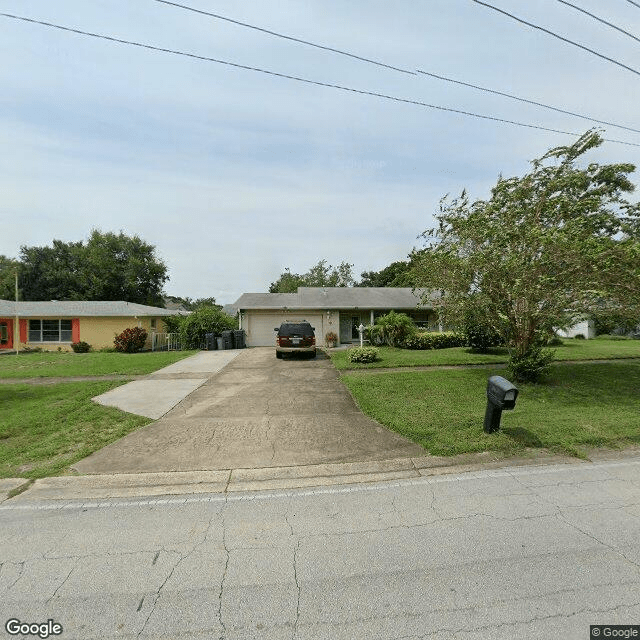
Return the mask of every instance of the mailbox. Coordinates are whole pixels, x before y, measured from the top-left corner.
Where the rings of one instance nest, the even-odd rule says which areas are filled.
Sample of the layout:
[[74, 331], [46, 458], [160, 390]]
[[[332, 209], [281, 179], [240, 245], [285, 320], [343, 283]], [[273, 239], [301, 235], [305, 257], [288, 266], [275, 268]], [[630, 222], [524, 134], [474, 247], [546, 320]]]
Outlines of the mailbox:
[[484, 432], [491, 433], [496, 431], [500, 428], [500, 423], [502, 410], [510, 410], [515, 407], [518, 390], [511, 382], [500, 376], [491, 376], [488, 381], [487, 388], [487, 406], [485, 414], [484, 427]]

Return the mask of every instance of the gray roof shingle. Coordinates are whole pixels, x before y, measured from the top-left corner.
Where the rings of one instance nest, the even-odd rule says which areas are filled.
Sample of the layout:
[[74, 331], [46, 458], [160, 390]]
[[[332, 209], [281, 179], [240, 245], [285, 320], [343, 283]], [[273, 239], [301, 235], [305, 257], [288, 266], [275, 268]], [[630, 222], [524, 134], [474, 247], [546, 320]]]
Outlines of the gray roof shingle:
[[[416, 289], [415, 294], [411, 288], [376, 287], [299, 287], [296, 293], [245, 293], [233, 304], [236, 308], [245, 310], [254, 309], [356, 309], [415, 309], [419, 304], [419, 299], [422, 294], [426, 293], [426, 289]], [[423, 308], [431, 308], [430, 304], [420, 306]]]
[[122, 301], [18, 301], [0, 300], [0, 316], [16, 316], [16, 306], [19, 317], [49, 317], [53, 316], [66, 317], [83, 317], [92, 316], [96, 317], [113, 316], [124, 317], [157, 316], [164, 316], [184, 314], [184, 312]]

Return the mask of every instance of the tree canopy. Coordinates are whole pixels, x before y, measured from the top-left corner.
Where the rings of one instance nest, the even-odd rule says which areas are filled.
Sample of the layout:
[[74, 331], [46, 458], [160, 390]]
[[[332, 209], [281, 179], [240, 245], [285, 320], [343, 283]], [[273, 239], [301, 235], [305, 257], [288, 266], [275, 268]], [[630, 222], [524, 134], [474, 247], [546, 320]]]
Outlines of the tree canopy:
[[379, 271], [366, 271], [361, 273], [361, 281], [355, 286], [364, 287], [408, 287], [412, 286], [412, 263], [409, 261], [396, 261]]
[[20, 254], [20, 288], [24, 300], [122, 300], [150, 305], [163, 306], [162, 288], [168, 279], [166, 264], [156, 255], [155, 247], [143, 241], [140, 237], [93, 230], [87, 242], [65, 242], [55, 239], [50, 247], [22, 246]]
[[572, 325], [582, 314], [605, 309], [626, 317], [640, 317], [640, 205], [629, 202], [624, 196], [635, 189], [628, 176], [636, 168], [630, 163], [576, 165], [583, 156], [604, 142], [597, 132], [587, 131], [573, 145], [554, 148], [532, 163], [532, 171], [521, 177], [499, 178], [488, 200], [471, 201], [466, 192], [454, 199], [442, 198], [437, 227], [423, 232], [427, 247], [416, 257], [414, 271], [417, 285], [441, 292], [441, 297], [434, 302], [446, 324], [457, 325], [469, 307], [481, 312], [484, 318], [504, 339], [510, 348], [512, 361], [534, 356], [555, 329]]
[[354, 280], [352, 272], [353, 265], [347, 262], [342, 262], [336, 267], [327, 264], [327, 260], [320, 260], [317, 264], [312, 267], [305, 274], [293, 274], [287, 267], [285, 270], [275, 282], [271, 283], [269, 290], [270, 293], [293, 293], [297, 291], [298, 287], [304, 286], [311, 287], [345, 287], [354, 285]]

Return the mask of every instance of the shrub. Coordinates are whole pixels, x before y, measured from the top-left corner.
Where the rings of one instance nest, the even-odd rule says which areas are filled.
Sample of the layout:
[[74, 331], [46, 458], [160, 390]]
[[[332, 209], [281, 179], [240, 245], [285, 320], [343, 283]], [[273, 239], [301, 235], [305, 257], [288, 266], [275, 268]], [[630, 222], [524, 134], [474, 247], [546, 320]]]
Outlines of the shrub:
[[551, 363], [553, 360], [555, 352], [552, 350], [534, 346], [526, 353], [522, 355], [512, 354], [508, 366], [509, 371], [516, 381], [521, 382], [536, 382], [541, 378], [549, 373]]
[[451, 333], [424, 332], [422, 333], [417, 333], [404, 341], [403, 347], [408, 349], [417, 350], [442, 349], [446, 348], [466, 346], [466, 337], [459, 334]]
[[552, 337], [547, 341], [547, 346], [562, 346], [564, 343], [562, 339], [558, 336], [557, 335]]
[[86, 353], [91, 350], [91, 346], [88, 342], [81, 341], [71, 343], [72, 350], [76, 353]]
[[114, 340], [114, 344], [116, 351], [129, 353], [133, 353], [142, 350], [146, 344], [147, 336], [147, 332], [140, 327], [126, 328], [121, 334], [117, 335]]
[[328, 332], [325, 336], [325, 344], [336, 344], [338, 340], [338, 337], [336, 333], [332, 332]]
[[182, 348], [187, 349], [195, 349], [199, 348], [201, 344], [205, 342], [205, 334], [210, 333], [219, 334], [224, 330], [228, 330], [237, 329], [238, 323], [236, 319], [228, 315], [217, 308], [213, 307], [202, 307], [186, 316], [173, 316], [179, 317], [178, 328]]
[[349, 350], [347, 356], [348, 362], [359, 363], [370, 363], [379, 360], [379, 351], [374, 347], [357, 347]]
[[499, 346], [505, 344], [500, 335], [492, 325], [487, 322], [480, 311], [472, 310], [468, 310], [464, 316], [463, 327], [463, 332], [466, 339], [466, 343], [474, 352], [485, 353], [492, 347]]
[[412, 319], [405, 314], [392, 311], [376, 319], [375, 327], [370, 332], [374, 338], [378, 337], [385, 343], [391, 346], [399, 346], [416, 333], [416, 327]]
[[574, 339], [580, 340], [584, 340], [586, 339], [584, 335], [582, 334], [576, 334], [574, 337]]

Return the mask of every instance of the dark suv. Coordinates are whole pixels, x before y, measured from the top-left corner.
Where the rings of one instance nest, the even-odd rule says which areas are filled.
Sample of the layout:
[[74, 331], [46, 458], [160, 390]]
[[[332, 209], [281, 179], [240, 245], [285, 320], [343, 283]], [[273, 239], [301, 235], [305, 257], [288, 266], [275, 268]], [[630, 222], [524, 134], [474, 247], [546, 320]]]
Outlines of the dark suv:
[[276, 344], [276, 358], [282, 358], [283, 354], [302, 353], [307, 355], [311, 358], [316, 357], [316, 346], [314, 328], [307, 322], [283, 323], [279, 327], [273, 330], [277, 331]]

